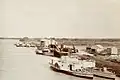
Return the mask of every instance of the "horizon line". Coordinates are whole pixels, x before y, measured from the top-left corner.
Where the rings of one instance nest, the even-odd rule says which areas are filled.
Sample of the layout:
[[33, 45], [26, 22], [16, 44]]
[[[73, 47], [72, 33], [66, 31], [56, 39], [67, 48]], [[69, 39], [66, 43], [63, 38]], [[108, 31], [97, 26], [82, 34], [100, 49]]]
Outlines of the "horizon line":
[[[120, 39], [120, 38], [116, 38], [114, 37], [112, 38], [112, 37], [82, 37], [80, 38], [80, 37], [28, 37], [28, 38], [56, 38], [56, 39], [59, 39], [59, 38], [62, 39], [62, 38], [66, 38], [66, 39]], [[9, 38], [24, 38], [24, 37], [2, 37], [0, 36], [0, 38], [8, 38], [9, 39]], [[26, 36], [27, 37], [27, 36]]]

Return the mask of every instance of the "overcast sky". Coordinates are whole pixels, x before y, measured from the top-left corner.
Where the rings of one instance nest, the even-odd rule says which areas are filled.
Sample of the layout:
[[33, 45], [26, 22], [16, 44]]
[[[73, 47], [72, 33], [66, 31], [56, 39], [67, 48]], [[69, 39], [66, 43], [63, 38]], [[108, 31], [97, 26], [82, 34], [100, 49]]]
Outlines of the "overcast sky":
[[120, 0], [0, 0], [0, 36], [7, 37], [22, 37], [26, 36], [31, 37], [68, 37], [87, 38], [102, 38], [100, 37], [109, 38], [120, 38]]

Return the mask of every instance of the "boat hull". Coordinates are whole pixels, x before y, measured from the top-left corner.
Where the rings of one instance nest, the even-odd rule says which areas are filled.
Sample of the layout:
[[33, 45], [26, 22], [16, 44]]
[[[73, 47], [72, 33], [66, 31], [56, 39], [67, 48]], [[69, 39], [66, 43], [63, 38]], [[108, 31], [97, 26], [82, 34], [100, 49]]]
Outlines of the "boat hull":
[[42, 52], [42, 50], [40, 51], [36, 51], [36, 54], [41, 55], [47, 56], [54, 57], [54, 54], [49, 52]]
[[73, 72], [71, 72], [63, 70], [58, 69], [51, 65], [50, 68], [54, 71], [62, 73], [73, 76], [82, 78], [93, 79], [93, 76], [91, 75], [92, 76], [88, 75], [81, 75], [73, 74]]
[[17, 47], [24, 47], [22, 45], [18, 44], [13, 44]]
[[100, 75], [94, 74], [94, 77], [98, 77], [106, 79], [115, 80], [115, 78], [108, 77]]

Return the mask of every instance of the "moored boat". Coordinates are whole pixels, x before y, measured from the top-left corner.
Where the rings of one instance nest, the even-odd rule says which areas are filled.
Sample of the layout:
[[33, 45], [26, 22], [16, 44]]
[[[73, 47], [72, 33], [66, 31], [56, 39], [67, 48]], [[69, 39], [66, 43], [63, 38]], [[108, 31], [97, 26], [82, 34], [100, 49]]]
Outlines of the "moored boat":
[[115, 76], [116, 78], [115, 74], [109, 71], [108, 71], [106, 67], [102, 68], [94, 69], [94, 76], [93, 74], [94, 78], [94, 79], [98, 79], [103, 80], [103, 79], [108, 80], [115, 80]]
[[20, 42], [13, 44], [17, 47], [23, 47], [25, 45], [21, 42]]
[[50, 67], [51, 69], [55, 71], [60, 72], [74, 76], [79, 77], [88, 78], [93, 79], [93, 72], [95, 65], [95, 61], [91, 60], [81, 60], [75, 57], [63, 56], [59, 59], [57, 58], [52, 58], [50, 62], [49, 61]]

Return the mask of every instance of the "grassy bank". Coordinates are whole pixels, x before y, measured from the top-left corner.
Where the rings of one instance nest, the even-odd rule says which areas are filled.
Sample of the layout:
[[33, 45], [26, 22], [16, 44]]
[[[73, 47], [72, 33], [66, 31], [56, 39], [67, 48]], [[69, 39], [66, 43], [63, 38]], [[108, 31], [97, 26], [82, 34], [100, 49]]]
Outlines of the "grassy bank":
[[95, 59], [97, 64], [100, 64], [97, 66], [101, 67], [105, 67], [112, 68], [112, 72], [113, 72], [118, 76], [120, 76], [120, 64], [109, 61], [106, 61], [103, 56], [94, 56], [93, 58]]

